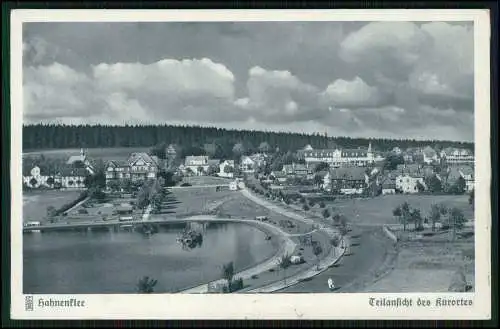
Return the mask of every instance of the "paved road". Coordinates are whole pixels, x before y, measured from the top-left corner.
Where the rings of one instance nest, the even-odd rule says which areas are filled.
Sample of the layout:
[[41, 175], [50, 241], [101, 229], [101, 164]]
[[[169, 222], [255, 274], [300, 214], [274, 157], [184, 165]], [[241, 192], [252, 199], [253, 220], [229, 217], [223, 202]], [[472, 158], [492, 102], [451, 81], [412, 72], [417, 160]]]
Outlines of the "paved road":
[[[274, 282], [268, 285], [247, 291], [247, 292], [260, 293], [267, 293], [285, 289], [296, 284], [305, 279], [309, 279], [320, 274], [339, 261], [345, 253], [346, 249], [338, 247], [336, 248], [331, 247], [327, 255], [322, 258], [319, 263], [319, 267], [315, 265], [306, 270], [287, 278], [286, 284], [282, 281]], [[245, 189], [241, 191], [243, 195], [258, 204], [284, 216], [309, 224], [315, 224], [319, 228], [314, 230], [327, 235], [327, 237], [332, 237], [339, 234], [337, 230], [329, 226], [308, 218], [306, 218], [292, 210], [285, 209], [281, 206], [272, 203], [255, 196], [250, 192]], [[349, 249], [349, 238], [346, 237], [341, 244]]]
[[[350, 243], [349, 250], [338, 262], [335, 266], [314, 277], [309, 281], [304, 281], [285, 289], [278, 291], [284, 293], [325, 293], [330, 292], [328, 288], [327, 281], [330, 277], [333, 279], [335, 286], [340, 288], [334, 292], [343, 292], [349, 288], [354, 284], [370, 278], [370, 274], [374, 271], [384, 262], [388, 240], [382, 234], [381, 228], [361, 227], [352, 227], [350, 234]], [[366, 275], [366, 279], [362, 277]]]

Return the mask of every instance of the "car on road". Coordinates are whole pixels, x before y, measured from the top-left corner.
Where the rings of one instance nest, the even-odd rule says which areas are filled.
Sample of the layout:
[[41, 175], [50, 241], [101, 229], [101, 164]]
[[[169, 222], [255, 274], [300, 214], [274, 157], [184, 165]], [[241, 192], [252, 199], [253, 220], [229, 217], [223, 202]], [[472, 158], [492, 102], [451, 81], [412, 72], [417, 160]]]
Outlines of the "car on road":
[[268, 219], [268, 217], [266, 216], [257, 216], [256, 215], [255, 220], [260, 221], [267, 221]]

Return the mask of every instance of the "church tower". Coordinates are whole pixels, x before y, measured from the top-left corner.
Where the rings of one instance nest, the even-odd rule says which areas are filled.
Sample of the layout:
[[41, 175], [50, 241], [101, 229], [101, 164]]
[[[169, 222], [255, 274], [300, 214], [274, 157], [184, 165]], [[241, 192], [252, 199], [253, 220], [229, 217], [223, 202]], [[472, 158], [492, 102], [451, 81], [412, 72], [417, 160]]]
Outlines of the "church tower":
[[372, 163], [374, 162], [374, 155], [373, 155], [371, 142], [369, 142], [369, 144], [367, 152], [367, 157], [369, 162]]

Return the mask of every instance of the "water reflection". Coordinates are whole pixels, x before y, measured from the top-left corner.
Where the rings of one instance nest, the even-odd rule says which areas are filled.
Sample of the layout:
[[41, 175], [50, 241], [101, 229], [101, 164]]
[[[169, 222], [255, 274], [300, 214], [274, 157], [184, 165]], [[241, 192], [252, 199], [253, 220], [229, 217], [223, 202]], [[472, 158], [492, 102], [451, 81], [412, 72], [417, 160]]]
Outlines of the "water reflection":
[[[241, 224], [217, 223], [208, 223], [201, 225], [172, 224], [155, 226], [147, 236], [135, 230], [127, 231], [122, 230], [50, 232], [23, 235], [24, 261], [24, 293], [133, 293], [140, 278], [147, 275], [159, 280], [155, 288], [155, 292], [170, 292], [220, 278], [220, 265], [234, 260], [236, 270], [246, 268], [271, 256], [276, 251], [269, 240], [264, 239], [267, 235], [253, 227]], [[190, 230], [200, 233], [201, 238], [187, 245], [180, 244], [175, 240], [185, 232]]]

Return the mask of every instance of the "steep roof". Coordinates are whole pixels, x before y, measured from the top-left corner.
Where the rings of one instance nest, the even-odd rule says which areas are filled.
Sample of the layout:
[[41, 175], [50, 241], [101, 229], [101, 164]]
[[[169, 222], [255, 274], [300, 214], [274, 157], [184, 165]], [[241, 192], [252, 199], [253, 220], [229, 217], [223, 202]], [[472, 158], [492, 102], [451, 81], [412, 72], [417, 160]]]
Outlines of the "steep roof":
[[72, 155], [74, 156], [70, 156], [70, 157], [66, 163], [68, 164], [72, 164], [79, 161], [84, 162], [85, 162], [86, 156], [84, 155]]
[[338, 168], [332, 169], [330, 170], [330, 174], [332, 179], [336, 179], [357, 180], [365, 180], [366, 170], [366, 168], [356, 167], [349, 167], [345, 168]]
[[383, 189], [394, 189], [396, 187], [395, 180], [391, 178], [387, 177], [385, 177], [382, 182], [381, 185]]
[[109, 162], [108, 160], [106, 167], [112, 166], [115, 167], [128, 167], [129, 164], [128, 163], [126, 160], [110, 160]]
[[86, 169], [82, 168], [64, 167], [59, 172], [60, 175], [64, 177], [83, 177], [87, 176], [88, 173]]
[[397, 167], [397, 171], [401, 172], [399, 173], [410, 174], [421, 174], [422, 172], [421, 166], [418, 164], [398, 164]]
[[216, 166], [214, 165], [219, 165], [220, 161], [221, 163], [220, 159], [209, 159], [207, 163], [207, 164], [211, 166], [213, 165]]
[[131, 165], [141, 158], [147, 163], [155, 165], [159, 165], [158, 164], [155, 159], [145, 152], [136, 152], [138, 153], [133, 153], [129, 156], [128, 160], [128, 164]]
[[423, 154], [428, 157], [433, 157], [437, 155], [436, 151], [431, 147], [430, 146], [426, 146], [422, 151]]
[[295, 164], [294, 167], [295, 170], [301, 170], [303, 171], [308, 170], [307, 166], [303, 164]]
[[447, 178], [449, 182], [452, 181], [454, 181], [460, 178], [461, 176], [460, 172], [459, 172], [458, 168], [452, 168], [448, 171], [447, 176]]
[[470, 166], [463, 166], [459, 167], [460, 172], [464, 175], [470, 175], [474, 176], [474, 168]]

